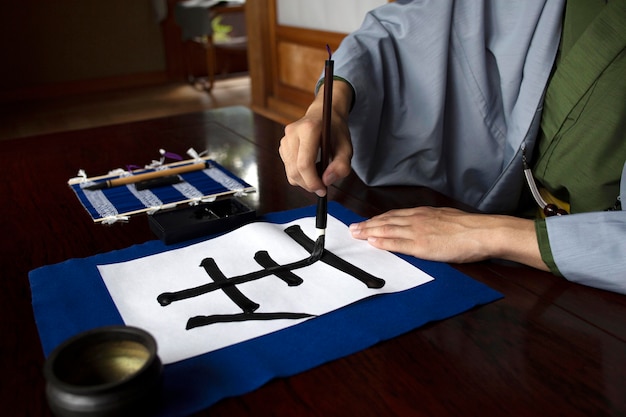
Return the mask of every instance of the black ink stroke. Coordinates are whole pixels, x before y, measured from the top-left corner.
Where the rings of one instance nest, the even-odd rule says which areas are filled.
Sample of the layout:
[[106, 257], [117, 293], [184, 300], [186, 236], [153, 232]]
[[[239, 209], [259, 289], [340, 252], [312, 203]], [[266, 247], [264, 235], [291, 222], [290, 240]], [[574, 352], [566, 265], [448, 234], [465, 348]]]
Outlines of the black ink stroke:
[[[303, 283], [303, 279], [295, 274], [289, 270], [279, 270], [274, 272], [276, 276], [288, 284], [288, 286], [297, 286]], [[260, 266], [267, 269], [270, 268], [280, 268], [279, 264], [272, 259], [267, 251], [259, 251], [255, 254], [254, 258]]]
[[167, 306], [173, 302], [195, 297], [217, 290], [223, 290], [225, 295], [231, 299], [244, 313], [224, 314], [191, 317], [187, 323], [186, 330], [217, 323], [236, 322], [255, 320], [299, 319], [313, 317], [314, 315], [303, 313], [277, 312], [271, 313], [254, 313], [261, 306], [242, 293], [236, 286], [248, 282], [272, 275], [276, 276], [290, 286], [297, 286], [303, 283], [303, 279], [291, 271], [309, 266], [316, 262], [321, 261], [353, 277], [363, 283], [369, 288], [382, 288], [385, 284], [385, 280], [374, 276], [340, 258], [322, 247], [318, 250], [314, 241], [307, 237], [298, 225], [287, 227], [284, 231], [311, 255], [306, 259], [282, 265], [273, 260], [267, 251], [258, 251], [254, 256], [254, 260], [264, 269], [246, 274], [229, 278], [224, 275], [213, 258], [204, 258], [200, 265], [213, 281], [209, 283], [195, 287], [174, 292], [164, 292], [157, 297], [157, 301], [163, 306]]
[[273, 267], [234, 277], [229, 278], [224, 282], [212, 282], [196, 287], [175, 292], [164, 292], [157, 297], [157, 301], [163, 306], [167, 306], [173, 302], [191, 298], [224, 288], [224, 287], [237, 285], [256, 280], [276, 273], [302, 268], [310, 265], [315, 262], [309, 258], [281, 266]]
[[[196, 287], [174, 292], [164, 292], [157, 297], [157, 301], [163, 306], [167, 306], [173, 302], [195, 297], [201, 295], [230, 286], [234, 286], [262, 278], [271, 275], [302, 268], [309, 266], [317, 261], [312, 256], [303, 260], [283, 265], [277, 265], [265, 268], [261, 270], [242, 275], [229, 278], [223, 281], [209, 283]], [[325, 249], [320, 260], [354, 277], [368, 286], [368, 288], [381, 288], [386, 284], [383, 279], [376, 277], [345, 261]], [[287, 228], [285, 232], [310, 253], [313, 249], [315, 243], [305, 235], [299, 226], [295, 225]]]
[[[320, 260], [325, 263], [353, 277], [362, 282], [369, 288], [382, 288], [385, 284], [385, 280], [374, 276], [342, 259], [327, 250], [325, 250]], [[306, 236], [298, 225], [293, 225], [284, 230], [290, 237], [310, 253], [314, 250], [315, 242]]]
[[240, 322], [254, 320], [271, 320], [286, 319], [293, 320], [314, 317], [312, 314], [302, 313], [276, 312], [278, 313], [248, 313], [202, 316], [196, 316], [189, 319], [187, 323], [186, 330], [198, 327], [219, 323]]
[[[261, 306], [247, 297], [235, 286], [229, 286], [222, 288], [222, 289], [225, 294], [246, 313], [251, 313], [258, 309]], [[200, 265], [204, 268], [208, 275], [212, 278], [214, 282], [226, 282], [228, 279], [219, 268], [213, 258], [204, 258]]]

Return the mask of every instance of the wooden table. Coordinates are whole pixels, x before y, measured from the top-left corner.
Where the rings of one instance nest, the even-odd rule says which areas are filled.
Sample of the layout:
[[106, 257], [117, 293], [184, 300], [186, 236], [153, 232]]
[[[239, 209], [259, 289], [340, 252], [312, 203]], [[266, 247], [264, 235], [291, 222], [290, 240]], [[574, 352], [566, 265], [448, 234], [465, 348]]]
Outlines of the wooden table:
[[[626, 416], [626, 296], [576, 285], [543, 272], [494, 262], [455, 266], [468, 275], [504, 294], [505, 298], [440, 322], [433, 323], [368, 349], [292, 377], [273, 380], [252, 393], [222, 401], [199, 415], [224, 416], [263, 415], [284, 416], [486, 416], [497, 415], [532, 416]], [[199, 151], [208, 149], [213, 157], [259, 190], [247, 200], [262, 214], [314, 204], [314, 197], [287, 184], [277, 150], [283, 127], [240, 107], [78, 131], [74, 131], [0, 142], [2, 265], [0, 316], [2, 386], [0, 393], [2, 407], [13, 415], [40, 416], [50, 415], [45, 399], [42, 367], [44, 359], [33, 315], [27, 273], [34, 268], [78, 257], [86, 257], [154, 239], [145, 217], [133, 218], [128, 224], [94, 225], [65, 182], [83, 167], [92, 176], [129, 164], [143, 164], [158, 156], [159, 147], [182, 155], [190, 146]], [[353, 176], [329, 190], [331, 198], [364, 217], [392, 208], [422, 205], [456, 205], [450, 200], [427, 189], [414, 187], [367, 188]]]

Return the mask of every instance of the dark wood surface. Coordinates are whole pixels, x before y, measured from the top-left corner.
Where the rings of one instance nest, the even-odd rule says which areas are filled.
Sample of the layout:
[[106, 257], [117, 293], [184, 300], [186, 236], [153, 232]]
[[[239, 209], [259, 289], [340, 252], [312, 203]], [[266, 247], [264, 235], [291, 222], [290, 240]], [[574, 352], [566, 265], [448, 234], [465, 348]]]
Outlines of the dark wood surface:
[[[224, 416], [349, 416], [586, 416], [626, 416], [626, 296], [573, 284], [550, 274], [494, 261], [454, 266], [505, 295], [503, 299], [442, 321], [430, 324], [360, 352], [288, 378], [279, 378], [248, 394], [223, 400], [199, 415]], [[105, 226], [94, 224], [69, 188], [66, 181], [82, 168], [94, 176], [128, 164], [143, 164], [157, 157], [160, 148], [183, 155], [187, 149], [208, 150], [213, 157], [259, 190], [247, 200], [260, 214], [314, 204], [314, 197], [287, 184], [277, 150], [283, 127], [243, 108], [230, 108], [148, 121], [5, 141], [0, 146], [2, 259], [0, 318], [1, 405], [10, 415], [45, 416], [50, 414], [45, 399], [42, 369], [44, 359], [32, 310], [27, 272], [35, 268], [77, 257], [86, 257], [154, 239], [144, 216], [131, 219], [130, 223]], [[452, 201], [429, 190], [416, 187], [368, 188], [351, 176], [330, 190], [330, 198], [365, 217], [393, 208], [421, 205], [456, 205]]]

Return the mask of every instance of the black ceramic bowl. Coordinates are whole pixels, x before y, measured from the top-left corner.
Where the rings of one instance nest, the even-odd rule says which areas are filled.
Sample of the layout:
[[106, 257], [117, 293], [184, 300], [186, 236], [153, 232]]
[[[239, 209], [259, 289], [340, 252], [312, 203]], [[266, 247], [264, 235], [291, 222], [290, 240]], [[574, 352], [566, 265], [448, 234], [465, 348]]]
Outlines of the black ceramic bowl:
[[158, 404], [161, 386], [162, 364], [157, 354], [157, 347], [154, 338], [147, 332], [138, 328], [126, 326], [109, 326], [86, 331], [71, 338], [59, 345], [47, 358], [44, 367], [44, 374], [47, 382], [46, 389], [47, 400], [53, 413], [60, 417], [85, 417], [134, 416], [150, 414]]

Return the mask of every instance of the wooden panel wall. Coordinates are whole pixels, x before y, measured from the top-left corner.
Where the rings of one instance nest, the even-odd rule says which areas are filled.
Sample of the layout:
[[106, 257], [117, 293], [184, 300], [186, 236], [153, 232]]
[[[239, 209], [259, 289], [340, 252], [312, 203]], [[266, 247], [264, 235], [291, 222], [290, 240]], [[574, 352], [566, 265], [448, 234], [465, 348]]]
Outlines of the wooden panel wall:
[[276, 0], [251, 0], [246, 3], [247, 24], [249, 35], [249, 59], [252, 91], [252, 109], [282, 123], [288, 123], [301, 117], [313, 98], [315, 85], [323, 70], [324, 62], [327, 57], [326, 47], [327, 43], [334, 51], [347, 34], [279, 25], [276, 18]]
[[288, 123], [301, 117], [314, 96], [315, 85], [323, 70], [324, 62], [327, 58], [326, 44], [333, 50], [338, 47], [345, 34], [284, 26], [278, 25], [276, 21], [276, 8], [275, 0], [256, 0], [247, 2], [247, 11], [249, 39], [249, 56], [252, 91], [252, 106], [254, 110], [282, 123]]

